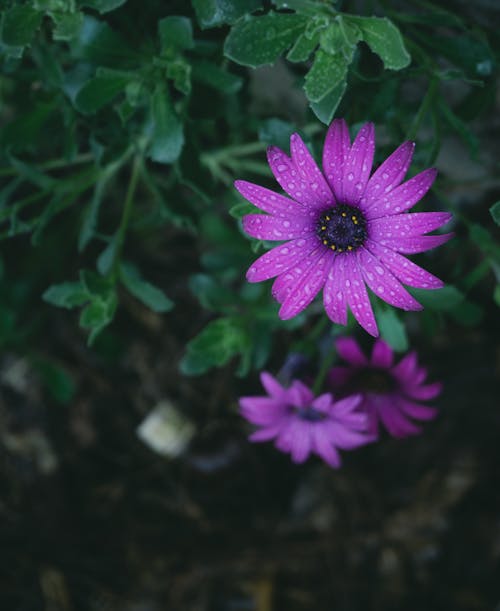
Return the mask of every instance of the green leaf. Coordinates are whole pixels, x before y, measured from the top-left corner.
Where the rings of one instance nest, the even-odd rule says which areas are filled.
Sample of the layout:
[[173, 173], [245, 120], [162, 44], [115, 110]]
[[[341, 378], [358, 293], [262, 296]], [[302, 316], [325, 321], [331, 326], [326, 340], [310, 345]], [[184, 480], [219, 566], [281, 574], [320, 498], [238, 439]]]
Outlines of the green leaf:
[[319, 33], [315, 32], [312, 37], [308, 36], [304, 33], [299, 35], [299, 36], [290, 50], [287, 55], [287, 59], [291, 62], [303, 62], [308, 60], [310, 56], [317, 46], [319, 42]]
[[151, 159], [160, 163], [173, 163], [179, 158], [184, 142], [183, 126], [181, 121], [174, 109], [167, 89], [164, 85], [159, 84], [154, 91], [151, 102], [151, 130], [152, 136], [149, 148], [148, 155]]
[[119, 242], [118, 233], [115, 233], [103, 251], [102, 251], [97, 259], [96, 264], [97, 269], [102, 276], [106, 276], [107, 274], [111, 272], [115, 259]]
[[83, 24], [84, 15], [79, 12], [74, 13], [56, 12], [52, 12], [50, 15], [54, 23], [55, 27], [53, 31], [53, 36], [54, 40], [67, 41], [71, 40], [77, 36]]
[[347, 23], [350, 21], [361, 28], [362, 38], [374, 53], [378, 55], [383, 62], [386, 69], [397, 70], [403, 69], [410, 64], [411, 58], [405, 47], [400, 31], [389, 19], [376, 17], [361, 17], [344, 15], [344, 19]]
[[104, 68], [99, 68], [96, 76], [85, 83], [76, 96], [75, 101], [75, 107], [85, 114], [95, 114], [99, 109], [108, 104], [120, 93], [123, 92], [129, 82], [135, 77], [135, 73], [130, 73]]
[[497, 225], [500, 225], [500, 201], [498, 201], [490, 207], [489, 211], [493, 219]]
[[274, 145], [280, 147], [278, 148], [287, 149], [290, 145], [290, 138], [293, 133], [297, 131], [296, 127], [291, 123], [282, 120], [277, 118], [270, 118], [262, 121], [258, 134], [259, 140], [269, 145]]
[[167, 69], [167, 78], [173, 80], [175, 89], [188, 96], [191, 91], [191, 65], [181, 57], [179, 60], [169, 62]]
[[237, 300], [236, 296], [226, 287], [217, 282], [213, 277], [207, 274], [195, 274], [189, 278], [189, 287], [191, 291], [197, 298], [204, 308], [214, 311], [224, 311], [227, 305], [235, 304]]
[[81, 282], [66, 282], [59, 284], [50, 286], [42, 295], [42, 299], [48, 303], [59, 307], [63, 307], [69, 309], [82, 305], [89, 300], [89, 295], [85, 288]]
[[116, 294], [113, 292], [108, 294], [106, 298], [96, 297], [82, 310], [79, 321], [80, 327], [91, 330], [88, 340], [88, 344], [92, 345], [98, 335], [113, 319], [117, 304]]
[[244, 15], [251, 13], [262, 6], [261, 0], [232, 0], [229, 2], [226, 0], [192, 0], [198, 21], [202, 28], [208, 28], [218, 26], [225, 24], [231, 24]]
[[191, 21], [188, 17], [174, 16], [168, 16], [158, 22], [158, 29], [162, 53], [170, 57], [179, 51], [193, 48], [194, 45]]
[[326, 125], [330, 124], [347, 88], [347, 82], [343, 81], [323, 97], [319, 102], [311, 103], [310, 106], [315, 115]]
[[434, 310], [445, 311], [451, 310], [463, 301], [465, 297], [464, 294], [452, 285], [447, 285], [442, 288], [435, 290], [431, 290], [412, 288], [407, 289], [424, 307]]
[[377, 320], [381, 336], [395, 351], [402, 352], [407, 351], [409, 344], [405, 327], [402, 323], [393, 309], [377, 308]]
[[33, 363], [43, 382], [54, 400], [61, 404], [65, 404], [69, 403], [75, 394], [76, 386], [74, 379], [69, 373], [66, 368], [54, 362], [45, 359], [43, 360], [39, 359]]
[[109, 12], [123, 5], [128, 0], [81, 0], [80, 4], [96, 10], [101, 14]]
[[242, 65], [253, 67], [274, 63], [279, 56], [292, 45], [305, 28], [307, 21], [306, 17], [296, 14], [288, 14], [270, 13], [264, 16], [244, 19], [236, 23], [232, 28], [230, 33], [226, 39], [224, 47], [224, 52], [227, 57]]
[[0, 39], [4, 44], [14, 47], [22, 47], [31, 43], [33, 37], [41, 22], [42, 14], [33, 8], [25, 4], [26, 5], [14, 6], [4, 13], [1, 25], [0, 35]]
[[142, 278], [139, 271], [135, 266], [122, 262], [120, 266], [120, 276], [121, 280], [130, 293], [145, 305], [155, 312], [165, 312], [169, 311], [173, 308], [174, 304], [165, 294], [162, 290], [153, 285]]
[[202, 60], [192, 63], [192, 75], [194, 79], [225, 94], [233, 94], [240, 90], [243, 84], [243, 79], [219, 67], [215, 64], [211, 62]]
[[107, 24], [89, 16], [86, 16], [80, 29], [77, 36], [69, 42], [73, 57], [88, 61], [98, 66], [106, 66], [116, 70], [118, 69], [137, 68], [143, 58], [139, 54], [129, 47], [126, 41], [112, 30]]
[[187, 352], [181, 361], [180, 366], [181, 372], [187, 375], [198, 375], [204, 373], [213, 367], [219, 367], [225, 364], [238, 353], [243, 353], [251, 344], [250, 340], [238, 319], [226, 317], [217, 319], [211, 322], [204, 328], [200, 334], [188, 343]]
[[81, 270], [80, 275], [80, 280], [88, 295], [92, 297], [100, 297], [106, 300], [114, 290], [111, 280], [89, 270]]
[[333, 56], [320, 49], [315, 56], [314, 62], [305, 79], [305, 92], [307, 97], [310, 102], [319, 102], [329, 93], [334, 89], [341, 87], [345, 81], [347, 70], [347, 65], [345, 57], [339, 54]]

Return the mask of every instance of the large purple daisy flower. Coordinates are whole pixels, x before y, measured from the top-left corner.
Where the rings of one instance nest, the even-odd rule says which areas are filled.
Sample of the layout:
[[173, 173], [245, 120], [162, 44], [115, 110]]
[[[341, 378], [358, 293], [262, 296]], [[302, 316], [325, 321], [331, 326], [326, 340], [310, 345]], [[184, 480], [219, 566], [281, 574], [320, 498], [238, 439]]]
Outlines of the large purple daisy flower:
[[419, 433], [422, 429], [414, 422], [434, 419], [438, 411], [434, 408], [418, 402], [435, 399], [440, 393], [442, 388], [441, 383], [424, 384], [427, 374], [426, 369], [419, 366], [416, 353], [412, 352], [403, 357], [399, 363], [395, 364], [393, 350], [381, 339], [375, 341], [370, 360], [365, 356], [357, 342], [351, 338], [339, 338], [336, 342], [336, 347], [339, 354], [348, 364], [330, 369], [328, 380], [332, 391], [341, 395], [348, 395], [353, 392], [362, 392], [363, 400], [359, 408], [369, 416], [368, 432], [372, 440], [378, 439], [380, 422], [392, 436], [400, 438]]
[[291, 453], [293, 462], [302, 463], [313, 453], [317, 454], [328, 464], [333, 467], [339, 467], [341, 463], [338, 449], [352, 449], [371, 441], [364, 432], [367, 424], [367, 415], [356, 409], [362, 400], [360, 395], [350, 396], [335, 402], [329, 393], [316, 397], [309, 388], [299, 381], [294, 380], [289, 388], [284, 388], [268, 373], [262, 372], [261, 381], [269, 396], [245, 397], [240, 398], [241, 413], [250, 422], [261, 428], [248, 438], [255, 443], [275, 439], [275, 446], [281, 451]]
[[352, 145], [345, 120], [337, 119], [331, 125], [327, 133], [323, 151], [323, 174], [298, 134], [291, 135], [291, 158], [277, 147], [268, 147], [268, 162], [277, 181], [292, 199], [246, 181], [236, 181], [235, 186], [246, 199], [268, 214], [248, 214], [243, 219], [243, 229], [251, 236], [262, 240], [289, 241], [267, 252], [253, 263], [246, 274], [249, 282], [259, 282], [276, 276], [271, 293], [281, 305], [279, 312], [280, 319], [292, 318], [306, 308], [322, 288], [325, 309], [331, 321], [345, 325], [347, 321], [347, 305], [361, 325], [373, 336], [378, 336], [378, 330], [365, 285], [387, 303], [406, 310], [418, 310], [422, 307], [405, 289], [401, 283], [420, 288], [435, 289], [444, 285], [440, 280], [408, 260], [404, 255], [422, 252], [440, 245], [447, 241], [453, 234], [424, 235], [450, 221], [451, 215], [445, 212], [407, 213], [430, 188], [436, 175], [436, 169], [428, 169], [401, 184], [411, 162], [414, 144], [406, 141], [370, 176], [375, 147], [373, 123], [362, 126]]

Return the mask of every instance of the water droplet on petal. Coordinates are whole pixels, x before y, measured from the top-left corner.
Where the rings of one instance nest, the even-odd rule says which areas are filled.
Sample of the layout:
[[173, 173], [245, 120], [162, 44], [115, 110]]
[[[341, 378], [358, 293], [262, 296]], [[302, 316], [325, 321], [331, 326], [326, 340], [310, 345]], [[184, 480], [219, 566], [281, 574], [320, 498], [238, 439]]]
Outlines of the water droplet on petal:
[[348, 174], [347, 177], [349, 181], [352, 181], [354, 179], [354, 175], [352, 172]]

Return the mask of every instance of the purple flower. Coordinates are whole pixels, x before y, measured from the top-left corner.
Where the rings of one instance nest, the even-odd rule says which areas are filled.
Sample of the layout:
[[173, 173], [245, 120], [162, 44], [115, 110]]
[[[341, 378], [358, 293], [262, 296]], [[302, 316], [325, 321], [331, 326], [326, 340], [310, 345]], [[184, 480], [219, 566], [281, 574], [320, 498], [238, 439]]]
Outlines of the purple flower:
[[351, 338], [341, 338], [336, 341], [337, 352], [349, 365], [334, 367], [329, 373], [329, 382], [331, 390], [342, 395], [348, 395], [353, 392], [362, 392], [363, 399], [359, 408], [369, 416], [368, 432], [372, 440], [378, 439], [380, 421], [392, 437], [401, 438], [420, 433], [422, 428], [413, 421], [424, 421], [434, 419], [438, 410], [418, 402], [434, 399], [440, 394], [442, 387], [441, 383], [424, 384], [427, 374], [426, 369], [419, 366], [416, 353], [412, 352], [403, 357], [399, 363], [395, 364], [393, 350], [381, 339], [375, 341], [370, 360], [365, 356], [357, 342]]
[[284, 452], [291, 453], [292, 459], [295, 463], [302, 463], [313, 453], [317, 454], [328, 464], [333, 467], [340, 467], [341, 461], [337, 448], [353, 449], [370, 441], [364, 433], [367, 423], [367, 415], [356, 410], [362, 400], [360, 395], [351, 396], [335, 402], [329, 393], [316, 397], [309, 388], [299, 381], [294, 380], [289, 388], [284, 388], [268, 373], [262, 372], [261, 381], [269, 396], [249, 397], [240, 398], [241, 413], [250, 422], [261, 428], [248, 438], [255, 443], [275, 439], [275, 447]]
[[442, 281], [411, 262], [403, 255], [422, 252], [445, 243], [454, 234], [424, 235], [448, 222], [452, 216], [445, 212], [407, 213], [430, 189], [436, 175], [436, 169], [428, 169], [401, 184], [411, 162], [414, 144], [407, 141], [397, 148], [370, 177], [375, 145], [373, 123], [367, 123], [362, 127], [351, 146], [347, 125], [342, 118], [333, 121], [327, 133], [323, 151], [323, 174], [298, 134], [291, 135], [291, 158], [277, 147], [268, 147], [268, 162], [277, 181], [292, 199], [246, 181], [236, 181], [235, 186], [246, 199], [268, 214], [248, 214], [243, 219], [243, 229], [251, 236], [263, 240], [288, 241], [267, 252], [253, 263], [247, 273], [248, 282], [258, 282], [276, 277], [272, 289], [273, 296], [281, 305], [279, 316], [284, 320], [294, 317], [308, 306], [322, 288], [325, 311], [333, 322], [345, 325], [347, 321], [347, 305], [361, 325], [373, 336], [378, 336], [378, 330], [365, 285], [386, 302], [405, 310], [418, 310], [423, 308], [405, 289], [402, 284], [420, 288], [435, 289], [443, 286]]

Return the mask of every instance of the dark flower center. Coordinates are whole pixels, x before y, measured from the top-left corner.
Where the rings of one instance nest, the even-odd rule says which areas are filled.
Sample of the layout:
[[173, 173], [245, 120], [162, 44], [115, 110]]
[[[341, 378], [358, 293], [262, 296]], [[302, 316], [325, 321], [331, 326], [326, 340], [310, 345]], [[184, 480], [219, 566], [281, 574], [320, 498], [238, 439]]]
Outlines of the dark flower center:
[[319, 411], [311, 406], [303, 407], [299, 407], [291, 406], [290, 408], [296, 416], [305, 421], [315, 422], [323, 420], [325, 418], [325, 414]]
[[332, 250], [337, 252], [352, 251], [363, 245], [367, 236], [366, 221], [359, 208], [345, 204], [338, 204], [322, 213], [318, 220], [316, 232], [323, 244]]
[[397, 389], [398, 385], [395, 379], [387, 370], [381, 369], [363, 369], [353, 376], [350, 381], [350, 386], [359, 391], [378, 394], [387, 394], [391, 393]]

